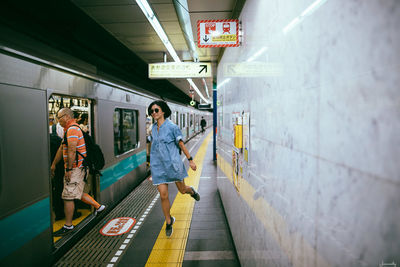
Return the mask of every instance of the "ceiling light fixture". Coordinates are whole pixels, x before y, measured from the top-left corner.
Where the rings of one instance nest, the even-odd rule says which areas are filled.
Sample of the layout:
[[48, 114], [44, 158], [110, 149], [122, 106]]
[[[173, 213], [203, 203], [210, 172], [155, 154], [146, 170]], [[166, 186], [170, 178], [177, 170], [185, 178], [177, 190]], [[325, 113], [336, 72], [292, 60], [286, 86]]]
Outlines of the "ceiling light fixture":
[[199, 90], [192, 80], [193, 79], [188, 78], [190, 79], [187, 79], [187, 80], [189, 83], [193, 88], [206, 103], [208, 104], [209, 102], [208, 100], [204, 98], [204, 97]]
[[248, 62], [254, 61], [254, 60], [265, 52], [268, 48], [269, 47], [262, 47], [260, 50], [250, 57], [247, 61]]
[[[174, 60], [176, 62], [181, 62], [181, 61], [175, 50], [169, 40], [159, 21], [155, 15], [147, 0], [136, 0], [136, 2], [141, 9], [143, 13], [146, 17], [161, 40], [168, 51], [170, 55]], [[209, 103], [210, 102], [206, 99], [204, 97], [199, 90], [192, 80], [193, 79], [186, 79], [189, 83], [202, 99], [207, 103]]]
[[305, 18], [305, 17], [310, 15], [326, 2], [328, 0], [317, 0], [314, 2], [309, 6], [298, 16], [291, 21], [288, 25], [284, 27], [282, 31], [285, 35], [297, 25], [302, 22]]
[[220, 88], [231, 80], [231, 78], [228, 78], [226, 79], [216, 86], [218, 86], [218, 88]]
[[210, 98], [209, 92], [208, 91], [208, 87], [205, 79], [203, 78], [202, 77], [202, 81], [205, 88], [206, 93], [208, 98]]

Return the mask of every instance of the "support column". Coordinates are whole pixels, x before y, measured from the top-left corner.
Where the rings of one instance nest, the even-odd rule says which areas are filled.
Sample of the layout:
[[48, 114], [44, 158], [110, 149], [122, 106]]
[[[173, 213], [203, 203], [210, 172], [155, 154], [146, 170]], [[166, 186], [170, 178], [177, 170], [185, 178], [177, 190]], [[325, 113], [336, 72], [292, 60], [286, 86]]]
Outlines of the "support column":
[[217, 124], [217, 84], [214, 80], [213, 85], [213, 160], [215, 161], [217, 160], [216, 151], [216, 142]]

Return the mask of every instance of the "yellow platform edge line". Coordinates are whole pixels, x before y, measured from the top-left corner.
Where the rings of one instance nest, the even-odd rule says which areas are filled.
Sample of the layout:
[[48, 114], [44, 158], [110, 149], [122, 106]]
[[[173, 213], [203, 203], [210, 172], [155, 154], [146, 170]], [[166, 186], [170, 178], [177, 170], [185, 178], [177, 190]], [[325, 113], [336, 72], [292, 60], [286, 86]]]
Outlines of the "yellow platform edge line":
[[[185, 251], [193, 212], [195, 199], [194, 201], [188, 194], [183, 195], [178, 192], [178, 193], [171, 207], [171, 213], [176, 219], [176, 223], [179, 224], [179, 228], [174, 227], [173, 234], [170, 238], [166, 237], [165, 232], [166, 223], [164, 222], [151, 253], [145, 266], [182, 266]], [[204, 140], [194, 158], [197, 167], [196, 171], [189, 169], [187, 178], [185, 178], [185, 184], [198, 189], [199, 182], [208, 145], [210, 141], [212, 132], [211, 134], [210, 132]], [[178, 212], [177, 216], [174, 216], [174, 212]]]

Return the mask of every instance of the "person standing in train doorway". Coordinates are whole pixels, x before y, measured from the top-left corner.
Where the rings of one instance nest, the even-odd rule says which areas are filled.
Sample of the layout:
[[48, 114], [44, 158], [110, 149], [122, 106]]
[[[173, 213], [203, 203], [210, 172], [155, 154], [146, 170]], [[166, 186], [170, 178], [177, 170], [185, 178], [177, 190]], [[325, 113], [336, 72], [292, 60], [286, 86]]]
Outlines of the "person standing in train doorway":
[[206, 127], [206, 123], [207, 124], [205, 119], [204, 118], [203, 116], [200, 122], [201, 128], [201, 132], [204, 133], [204, 128]]
[[170, 204], [168, 196], [168, 184], [175, 183], [178, 189], [181, 194], [189, 194], [197, 201], [201, 200], [198, 192], [192, 187], [185, 185], [184, 180], [188, 175], [183, 163], [180, 158], [179, 153], [179, 148], [181, 149], [188, 160], [190, 168], [195, 171], [197, 167], [185, 146], [182, 139], [183, 137], [179, 127], [167, 118], [171, 115], [171, 111], [166, 102], [158, 100], [151, 103], [148, 108], [148, 113], [153, 117], [156, 122], [152, 127], [152, 133], [148, 140], [151, 142], [150, 163], [153, 184], [156, 185], [160, 195], [161, 203], [166, 222], [166, 236], [170, 237], [174, 231], [172, 226], [176, 219], [170, 215]]
[[85, 183], [84, 181], [87, 171], [83, 165], [83, 157], [79, 153], [84, 156], [86, 153], [86, 147], [82, 131], [74, 118], [73, 111], [68, 108], [64, 108], [58, 111], [57, 118], [60, 124], [64, 129], [65, 134], [61, 145], [59, 148], [51, 166], [51, 172], [53, 176], [57, 164], [63, 157], [64, 161], [65, 172], [64, 177], [64, 186], [62, 194], [62, 198], [64, 202], [65, 224], [60, 230], [54, 232], [54, 236], [60, 236], [65, 235], [74, 229], [72, 222], [75, 205], [74, 204], [74, 199], [79, 199], [92, 206], [96, 209], [96, 214], [104, 210], [105, 206], [98, 203], [88, 194], [83, 192]]

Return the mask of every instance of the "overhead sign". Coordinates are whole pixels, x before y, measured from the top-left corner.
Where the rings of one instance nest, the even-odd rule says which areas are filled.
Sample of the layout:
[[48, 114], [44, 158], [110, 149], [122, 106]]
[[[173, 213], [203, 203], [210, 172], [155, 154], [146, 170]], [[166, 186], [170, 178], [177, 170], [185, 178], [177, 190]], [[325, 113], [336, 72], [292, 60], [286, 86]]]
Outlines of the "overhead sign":
[[223, 64], [223, 72], [225, 77], [257, 77], [274, 76], [274, 77], [283, 75], [283, 68], [282, 64], [278, 63], [251, 62], [241, 62], [239, 63], [227, 63]]
[[100, 231], [101, 234], [107, 236], [114, 236], [121, 235], [127, 232], [133, 227], [136, 222], [137, 221], [133, 218], [129, 217], [121, 217], [110, 220], [103, 228]]
[[213, 47], [239, 47], [239, 20], [199, 20], [197, 23], [198, 47], [202, 48]]
[[169, 62], [165, 63], [153, 63], [149, 64], [149, 78], [200, 78], [211, 77], [212, 73], [211, 72], [211, 63], [189, 62]]

